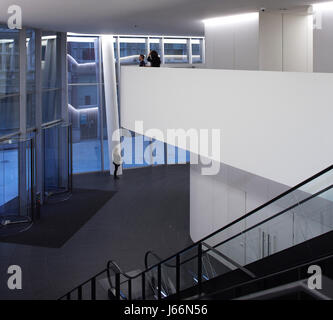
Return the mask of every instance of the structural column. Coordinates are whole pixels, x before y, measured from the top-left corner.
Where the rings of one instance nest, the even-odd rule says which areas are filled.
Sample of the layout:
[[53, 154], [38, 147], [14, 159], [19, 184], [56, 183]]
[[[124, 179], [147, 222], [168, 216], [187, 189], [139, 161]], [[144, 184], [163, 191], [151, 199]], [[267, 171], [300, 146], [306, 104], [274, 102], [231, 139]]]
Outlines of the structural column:
[[26, 145], [24, 142], [27, 137], [27, 105], [26, 82], [27, 56], [26, 41], [26, 30], [24, 27], [19, 34], [19, 50], [20, 82], [20, 137], [23, 141], [19, 143], [19, 188], [20, 210], [20, 215], [26, 213], [27, 197], [27, 178], [26, 173], [27, 169], [26, 152]]
[[[107, 125], [108, 141], [109, 150], [110, 172], [112, 175], [114, 170], [113, 159], [113, 149], [118, 146], [120, 146], [120, 134], [119, 117], [117, 95], [116, 72], [115, 62], [114, 55], [114, 39], [112, 35], [102, 36], [102, 43], [103, 65], [104, 76], [105, 90], [105, 105]], [[121, 167], [119, 170], [119, 174], [123, 173], [122, 172]]]

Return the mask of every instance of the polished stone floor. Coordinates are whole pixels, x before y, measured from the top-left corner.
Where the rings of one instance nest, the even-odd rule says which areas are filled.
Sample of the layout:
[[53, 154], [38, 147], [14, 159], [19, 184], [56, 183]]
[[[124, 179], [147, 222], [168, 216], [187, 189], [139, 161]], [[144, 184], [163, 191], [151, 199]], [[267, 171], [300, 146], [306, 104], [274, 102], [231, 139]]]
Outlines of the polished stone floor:
[[[62, 248], [56, 249], [5, 243], [0, 243], [0, 299], [56, 299], [71, 289], [105, 268], [107, 261], [111, 259], [118, 262], [124, 271], [129, 271], [144, 267], [144, 255], [147, 250], [153, 250], [163, 258], [175, 253], [191, 243], [189, 235], [189, 165], [175, 165], [173, 166], [161, 166], [127, 170], [120, 180], [115, 182], [111, 177], [97, 173], [75, 175], [74, 186], [80, 188], [117, 191], [116, 195], [104, 205]], [[7, 270], [10, 265], [18, 265], [22, 268], [23, 276], [23, 289], [18, 291], [10, 291], [7, 286], [8, 275]]]

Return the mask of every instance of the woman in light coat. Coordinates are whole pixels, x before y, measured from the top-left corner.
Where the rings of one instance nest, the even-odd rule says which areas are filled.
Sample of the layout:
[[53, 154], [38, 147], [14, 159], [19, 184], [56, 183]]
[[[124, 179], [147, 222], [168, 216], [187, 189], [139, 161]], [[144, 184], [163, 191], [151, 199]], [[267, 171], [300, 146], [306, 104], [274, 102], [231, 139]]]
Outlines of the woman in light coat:
[[123, 161], [122, 162], [121, 152], [119, 146], [118, 146], [113, 149], [113, 163], [115, 168], [114, 171], [114, 179], [116, 180], [120, 178], [117, 175], [118, 170], [120, 166], [121, 166]]

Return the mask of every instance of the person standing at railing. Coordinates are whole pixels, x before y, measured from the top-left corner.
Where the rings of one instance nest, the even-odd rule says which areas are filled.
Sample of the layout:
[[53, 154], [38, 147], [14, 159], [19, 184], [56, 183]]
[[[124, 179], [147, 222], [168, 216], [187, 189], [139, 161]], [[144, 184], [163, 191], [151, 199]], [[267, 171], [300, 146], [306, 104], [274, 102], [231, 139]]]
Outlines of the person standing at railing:
[[160, 67], [161, 63], [161, 61], [160, 57], [159, 57], [157, 52], [154, 50], [152, 50], [149, 54], [147, 58], [147, 61], [150, 62], [150, 66], [153, 67]]
[[146, 66], [145, 57], [142, 53], [139, 57], [139, 66], [141, 67], [145, 67]]

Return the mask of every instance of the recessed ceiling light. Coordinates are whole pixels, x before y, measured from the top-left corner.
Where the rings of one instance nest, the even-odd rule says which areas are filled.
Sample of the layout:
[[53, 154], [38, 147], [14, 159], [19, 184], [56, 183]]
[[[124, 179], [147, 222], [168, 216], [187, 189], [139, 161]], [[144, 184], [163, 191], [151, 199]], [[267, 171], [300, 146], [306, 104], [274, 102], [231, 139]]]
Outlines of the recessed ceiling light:
[[312, 5], [314, 10], [315, 11], [316, 11], [333, 10], [333, 2], [324, 2], [320, 3], [317, 3]]
[[226, 16], [215, 18], [203, 20], [203, 23], [208, 26], [221, 25], [237, 23], [242, 22], [255, 20], [259, 18], [259, 13], [257, 12], [252, 12], [254, 13], [249, 13], [236, 15]]

